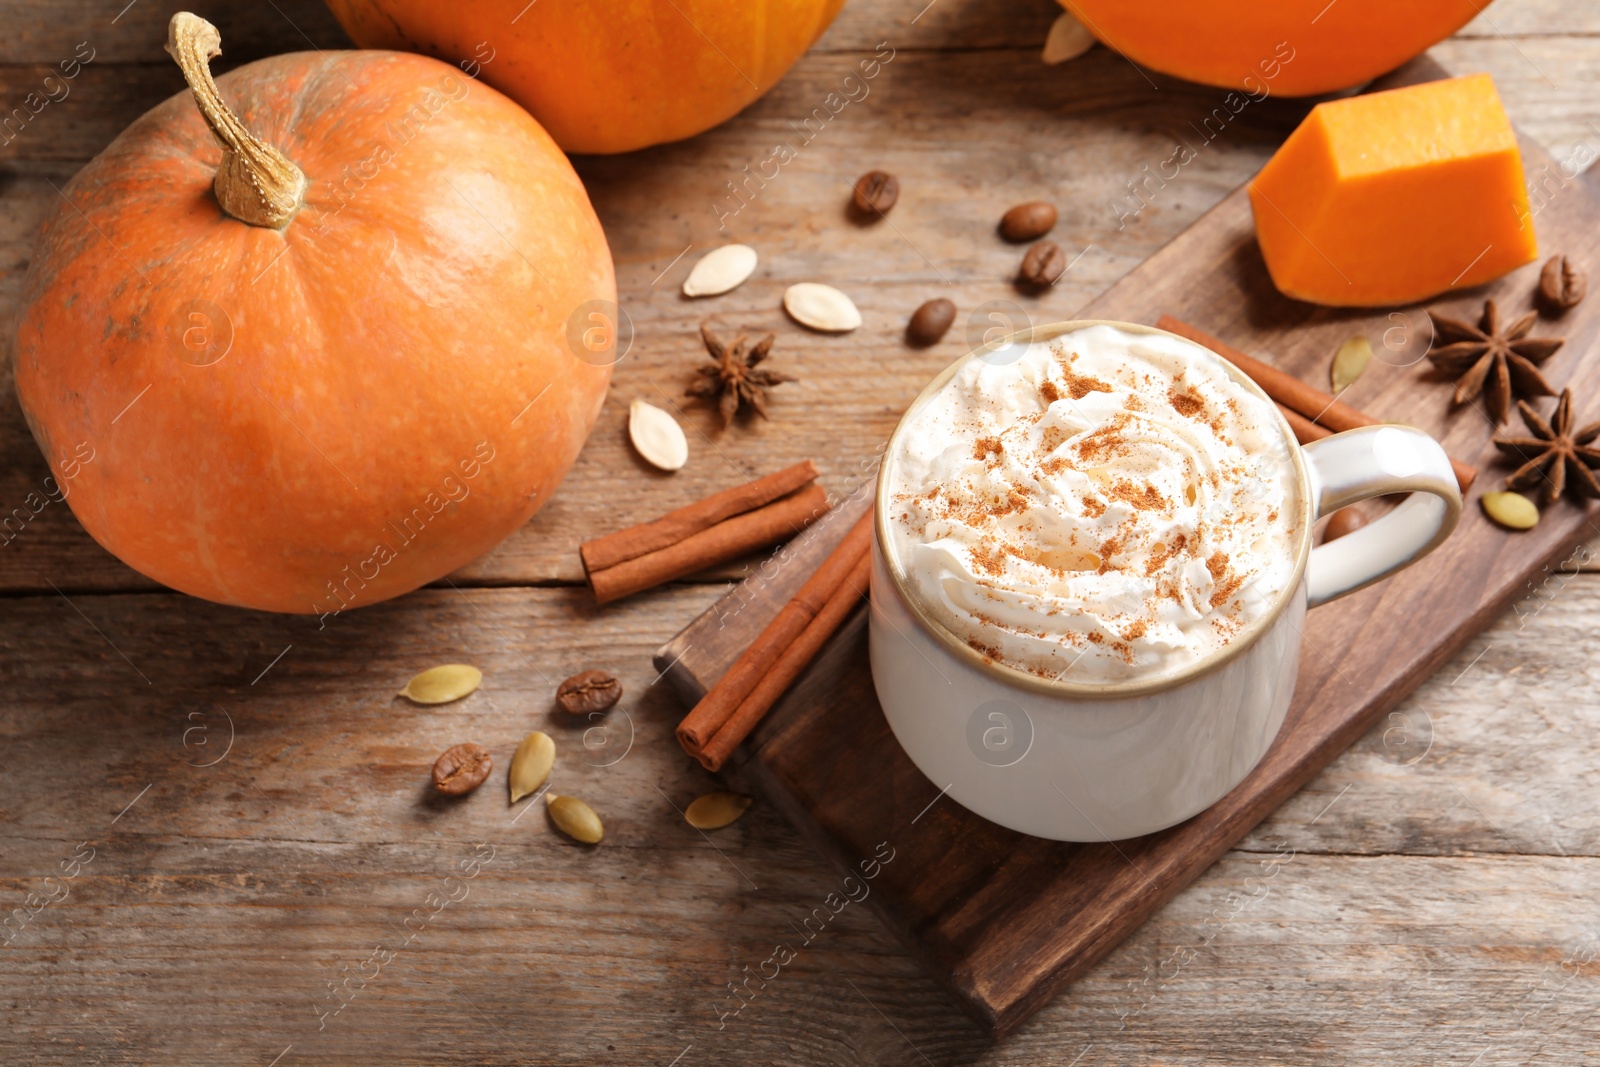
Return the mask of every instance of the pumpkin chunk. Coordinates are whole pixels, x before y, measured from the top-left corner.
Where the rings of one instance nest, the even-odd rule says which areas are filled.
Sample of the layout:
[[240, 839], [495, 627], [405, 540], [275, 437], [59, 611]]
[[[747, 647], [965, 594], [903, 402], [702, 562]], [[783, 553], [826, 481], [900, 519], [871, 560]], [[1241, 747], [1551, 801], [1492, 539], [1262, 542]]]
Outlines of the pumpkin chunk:
[[1513, 131], [1489, 75], [1474, 75], [1318, 104], [1249, 185], [1257, 237], [1274, 284], [1289, 297], [1329, 306], [1389, 306], [1423, 300], [1445, 291], [1480, 285], [1536, 258], [1537, 247], [1519, 150]]

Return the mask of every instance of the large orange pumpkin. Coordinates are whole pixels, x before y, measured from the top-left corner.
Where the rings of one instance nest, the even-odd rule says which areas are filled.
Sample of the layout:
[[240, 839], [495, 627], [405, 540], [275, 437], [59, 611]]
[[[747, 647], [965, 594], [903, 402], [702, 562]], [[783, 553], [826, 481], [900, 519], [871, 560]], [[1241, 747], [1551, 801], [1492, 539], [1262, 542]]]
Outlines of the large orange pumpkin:
[[1487, 4], [1485, 0], [1121, 0], [1060, 0], [1061, 4], [1105, 44], [1148, 68], [1203, 84], [1290, 97], [1322, 94], [1352, 88], [1399, 66], [1459, 29]]
[[213, 83], [205, 65], [218, 51], [216, 31], [198, 17], [178, 14], [168, 44], [193, 88], [150, 110], [71, 180], [43, 227], [26, 279], [15, 370], [20, 401], [39, 445], [66, 481], [67, 501], [90, 535], [131, 566], [166, 585], [212, 600], [263, 609], [324, 615], [412, 590], [486, 552], [537, 511], [569, 469], [596, 417], [609, 381], [609, 365], [567, 342], [569, 320], [586, 321], [586, 303], [616, 298], [607, 243], [581, 184], [558, 147], [518, 105], [448, 65], [416, 55], [380, 52], [298, 53], [250, 63]]
[[362, 47], [406, 49], [481, 67], [481, 77], [525, 106], [568, 152], [616, 153], [688, 137], [725, 121], [770, 89], [828, 26], [845, 0], [500, 0], [477, 0], [453, 4], [430, 0], [326, 0], [349, 36]]

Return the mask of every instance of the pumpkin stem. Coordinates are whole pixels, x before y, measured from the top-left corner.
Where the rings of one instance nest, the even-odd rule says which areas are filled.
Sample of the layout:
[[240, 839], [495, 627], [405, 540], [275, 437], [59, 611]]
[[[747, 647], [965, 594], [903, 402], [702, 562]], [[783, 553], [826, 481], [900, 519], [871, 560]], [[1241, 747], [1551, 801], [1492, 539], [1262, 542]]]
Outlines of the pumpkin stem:
[[209, 60], [221, 53], [219, 31], [207, 20], [188, 12], [178, 12], [171, 17], [166, 51], [177, 61], [199, 109], [224, 152], [212, 186], [221, 208], [229, 215], [247, 224], [283, 230], [302, 206], [307, 181], [300, 169], [277, 149], [254, 136], [222, 100], [209, 70]]

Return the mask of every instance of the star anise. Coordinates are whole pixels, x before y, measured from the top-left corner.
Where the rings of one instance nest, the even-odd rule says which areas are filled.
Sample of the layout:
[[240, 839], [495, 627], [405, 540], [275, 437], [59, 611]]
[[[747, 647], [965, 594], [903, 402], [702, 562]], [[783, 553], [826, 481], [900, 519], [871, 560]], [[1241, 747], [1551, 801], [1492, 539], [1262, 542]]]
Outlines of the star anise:
[[1497, 435], [1492, 441], [1504, 453], [1525, 462], [1505, 480], [1508, 488], [1522, 490], [1544, 484], [1546, 501], [1553, 503], [1567, 487], [1579, 496], [1600, 499], [1600, 485], [1593, 468], [1600, 467], [1600, 450], [1589, 446], [1600, 433], [1600, 422], [1594, 422], [1572, 432], [1571, 389], [1561, 393], [1549, 423], [1524, 401], [1518, 401], [1518, 410], [1532, 437]]
[[712, 363], [695, 368], [704, 378], [686, 389], [686, 395], [702, 399], [717, 399], [725, 429], [740, 409], [747, 405], [764, 418], [768, 418], [766, 408], [767, 390], [779, 384], [799, 380], [791, 376], [758, 365], [767, 357], [776, 335], [769, 333], [752, 344], [741, 334], [729, 345], [715, 335], [708, 321], [701, 324], [701, 335]]
[[1561, 338], [1527, 338], [1538, 312], [1529, 311], [1501, 330], [1495, 301], [1486, 299], [1480, 324], [1476, 326], [1429, 311], [1437, 341], [1446, 342], [1427, 353], [1433, 365], [1459, 378], [1454, 397], [1455, 403], [1462, 403], [1484, 394], [1495, 423], [1506, 421], [1513, 396], [1549, 396], [1555, 393], [1537, 368], [1564, 344]]

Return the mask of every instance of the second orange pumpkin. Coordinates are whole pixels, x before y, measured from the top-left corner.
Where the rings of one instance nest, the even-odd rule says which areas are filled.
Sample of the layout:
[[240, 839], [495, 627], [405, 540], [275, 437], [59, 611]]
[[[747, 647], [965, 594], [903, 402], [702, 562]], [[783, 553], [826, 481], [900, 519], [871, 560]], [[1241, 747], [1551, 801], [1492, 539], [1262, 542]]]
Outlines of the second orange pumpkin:
[[1318, 95], [1355, 87], [1399, 66], [1459, 29], [1486, 5], [1482, 0], [1201, 0], [1060, 0], [1101, 42], [1148, 68], [1203, 84], [1283, 96]]
[[443, 4], [433, 0], [326, 0], [345, 30], [360, 46], [418, 51], [459, 64], [525, 106], [569, 153], [617, 153], [688, 137], [725, 121], [770, 89], [829, 25], [844, 0], [592, 0], [538, 3], [527, 0], [474, 0], [469, 4]]

